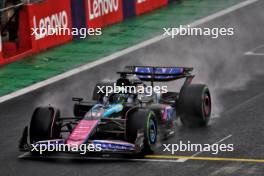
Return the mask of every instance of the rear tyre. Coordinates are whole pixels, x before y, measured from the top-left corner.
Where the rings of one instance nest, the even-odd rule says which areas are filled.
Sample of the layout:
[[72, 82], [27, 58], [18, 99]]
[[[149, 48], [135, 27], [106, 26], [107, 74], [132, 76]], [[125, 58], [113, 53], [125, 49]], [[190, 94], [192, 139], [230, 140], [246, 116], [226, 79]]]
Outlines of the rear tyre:
[[38, 141], [45, 140], [55, 139], [60, 137], [60, 125], [57, 123], [60, 116], [60, 111], [52, 107], [39, 107], [34, 110], [30, 123], [29, 134], [30, 144], [31, 142], [31, 144]]
[[156, 118], [154, 112], [150, 110], [144, 109], [138, 109], [130, 114], [128, 117], [127, 136], [127, 140], [132, 143], [135, 143], [137, 136], [138, 132], [143, 132], [144, 134], [143, 148], [141, 152], [142, 153], [146, 154], [153, 153], [154, 151], [155, 146], [157, 142], [158, 132], [158, 128]]
[[178, 104], [178, 108], [180, 119], [184, 126], [191, 127], [202, 127], [207, 126], [208, 123], [210, 119], [211, 111], [211, 98], [209, 90], [207, 86], [202, 84], [195, 84], [191, 85], [183, 86], [180, 92]]

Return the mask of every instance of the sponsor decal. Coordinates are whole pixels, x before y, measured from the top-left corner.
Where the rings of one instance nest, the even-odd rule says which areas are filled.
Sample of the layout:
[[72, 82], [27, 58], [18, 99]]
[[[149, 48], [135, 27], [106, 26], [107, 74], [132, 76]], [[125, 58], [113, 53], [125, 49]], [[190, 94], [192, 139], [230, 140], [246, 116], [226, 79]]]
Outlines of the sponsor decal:
[[119, 0], [88, 0], [88, 6], [89, 20], [93, 20], [94, 19], [108, 14], [113, 12], [117, 12], [119, 8]]
[[72, 145], [79, 145], [84, 144], [89, 137], [90, 134], [92, 134], [96, 127], [98, 123], [98, 120], [81, 120], [70, 135], [66, 142], [67, 144]]
[[47, 16], [39, 19], [38, 20], [36, 16], [33, 16], [33, 22], [34, 30], [38, 30], [38, 32], [35, 32], [35, 40], [38, 40], [46, 37], [49, 32], [46, 31], [57, 29], [64, 29], [68, 28], [68, 24], [69, 24], [67, 12], [64, 10], [57, 13], [51, 14], [53, 15]]
[[133, 144], [122, 141], [116, 141], [100, 140], [94, 140], [93, 143], [95, 145], [100, 145], [102, 150], [105, 151], [131, 151], [135, 150], [135, 145]]
[[98, 28], [113, 24], [119, 22], [121, 22], [123, 19], [123, 11], [122, 6], [123, 8], [122, 0], [85, 0], [86, 4], [85, 6], [86, 8], [86, 20], [87, 28]]

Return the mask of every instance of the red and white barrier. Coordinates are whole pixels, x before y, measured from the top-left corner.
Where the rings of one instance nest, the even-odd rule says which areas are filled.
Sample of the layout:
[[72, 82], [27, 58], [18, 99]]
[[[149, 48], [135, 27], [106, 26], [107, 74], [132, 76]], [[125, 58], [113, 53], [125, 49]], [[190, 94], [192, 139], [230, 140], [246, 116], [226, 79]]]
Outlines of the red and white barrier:
[[86, 8], [86, 19], [87, 27], [90, 28], [97, 28], [104, 27], [108, 25], [120, 22], [123, 20], [123, 13], [122, 0], [85, 0]]
[[[33, 53], [36, 53], [48, 48], [63, 44], [69, 41], [73, 38], [71, 34], [72, 30], [71, 7], [71, 0], [56, 0], [56, 2], [53, 0], [45, 0], [45, 1], [38, 3], [24, 5], [19, 12], [19, 38], [18, 43], [14, 42], [0, 42], [2, 46], [2, 50], [0, 52], [0, 65], [6, 64], [17, 60], [27, 56]], [[57, 33], [53, 35], [43, 32], [43, 30], [54, 29], [60, 29], [62, 28], [66, 29], [66, 32]]]
[[[19, 38], [18, 42], [6, 42], [2, 43], [0, 38], [0, 65], [6, 64], [22, 58], [34, 53], [40, 52], [42, 50], [62, 44], [72, 40], [73, 39], [72, 32], [72, 23], [79, 28], [83, 27], [92, 28], [100, 28], [123, 21], [125, 13], [127, 18], [128, 17], [145, 13], [168, 4], [168, 0], [134, 0], [131, 2], [125, 0], [46, 0], [38, 3], [28, 4], [21, 7], [19, 13]], [[51, 35], [49, 29], [53, 30], [53, 35]], [[76, 6], [82, 4], [82, 8]], [[80, 14], [83, 18], [78, 18]], [[80, 1], [80, 4], [76, 4]], [[71, 6], [73, 6], [73, 11]]]
[[4, 63], [2, 51], [2, 44], [1, 33], [0, 35], [0, 65]]
[[164, 6], [166, 6], [168, 4], [168, 0], [136, 0], [135, 11], [136, 11], [136, 15], [140, 15], [148, 12], [161, 7]]

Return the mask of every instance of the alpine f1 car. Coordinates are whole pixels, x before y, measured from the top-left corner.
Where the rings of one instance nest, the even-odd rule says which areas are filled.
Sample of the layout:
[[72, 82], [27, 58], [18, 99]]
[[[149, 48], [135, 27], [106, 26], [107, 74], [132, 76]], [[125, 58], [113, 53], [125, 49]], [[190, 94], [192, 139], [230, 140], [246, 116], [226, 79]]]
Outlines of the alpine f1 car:
[[[34, 111], [29, 125], [25, 127], [19, 146], [21, 150], [31, 151], [32, 145], [35, 145], [56, 143], [72, 145], [92, 144], [101, 146], [100, 153], [117, 153], [144, 154], [153, 152], [161, 140], [165, 140], [174, 134], [176, 125], [176, 119], [180, 118], [183, 125], [189, 127], [203, 127], [207, 125], [210, 119], [211, 109], [211, 99], [209, 90], [207, 86], [203, 84], [190, 84], [195, 76], [191, 73], [194, 68], [178, 67], [164, 67], [142, 66], [127, 66], [123, 71], [117, 72], [120, 76], [116, 82], [103, 82], [99, 83], [95, 86], [92, 101], [86, 101], [81, 98], [73, 98], [74, 103], [74, 117], [61, 117], [59, 109], [50, 106], [46, 107], [37, 107]], [[186, 79], [185, 80], [179, 92], [172, 92], [158, 93], [154, 92], [150, 95], [133, 91], [120, 92], [107, 94], [106, 88], [110, 86], [127, 87], [132, 86], [137, 87], [141, 86], [146, 87], [147, 83], [153, 87], [155, 82], [164, 82], [177, 80], [182, 78]]]

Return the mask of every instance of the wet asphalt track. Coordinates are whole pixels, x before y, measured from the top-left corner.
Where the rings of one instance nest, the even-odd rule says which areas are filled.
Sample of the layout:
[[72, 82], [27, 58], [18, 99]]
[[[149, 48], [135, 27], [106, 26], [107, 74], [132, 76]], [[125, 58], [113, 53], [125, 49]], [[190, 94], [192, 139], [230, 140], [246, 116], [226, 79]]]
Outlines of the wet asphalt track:
[[[61, 108], [64, 115], [71, 115], [71, 96], [77, 96], [88, 97], [96, 81], [103, 79], [113, 79], [115, 76], [114, 72], [126, 65], [134, 64], [185, 65], [195, 67], [197, 76], [195, 80], [208, 83], [214, 96], [214, 118], [207, 129], [187, 129], [179, 125], [175, 137], [165, 143], [177, 143], [181, 140], [185, 141], [189, 140], [193, 143], [212, 144], [230, 135], [223, 143], [233, 143], [235, 152], [222, 152], [217, 155], [213, 155], [207, 152], [201, 153], [197, 156], [237, 158], [264, 159], [264, 70], [264, 55], [244, 55], [245, 52], [264, 44], [264, 16], [263, 12], [264, 2], [258, 2], [202, 25], [206, 27], [235, 27], [235, 36], [217, 39], [211, 39], [207, 37], [182, 37], [173, 40], [167, 39], [122, 57], [56, 83], [4, 103], [0, 104], [0, 141], [0, 175], [97, 175], [125, 175], [129, 176], [140, 175], [148, 176], [159, 175], [174, 175], [181, 176], [197, 175], [222, 176], [227, 175], [264, 176], [264, 163], [221, 161], [201, 161], [189, 160], [185, 162], [160, 162], [138, 161], [113, 161], [68, 159], [22, 160], [17, 158], [21, 154], [16, 147], [23, 127], [29, 120], [34, 106], [52, 104]], [[174, 155], [192, 156], [196, 152], [178, 152]], [[156, 154], [166, 154], [159, 150]], [[264, 49], [257, 49], [261, 53]]]

